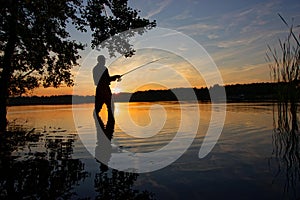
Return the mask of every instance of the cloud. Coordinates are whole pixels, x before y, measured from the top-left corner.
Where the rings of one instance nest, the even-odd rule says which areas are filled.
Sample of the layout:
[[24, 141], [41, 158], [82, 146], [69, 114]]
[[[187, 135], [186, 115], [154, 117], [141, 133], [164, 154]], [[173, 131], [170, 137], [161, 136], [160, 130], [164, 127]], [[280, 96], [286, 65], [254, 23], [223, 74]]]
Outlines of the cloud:
[[265, 35], [264, 33], [262, 34], [251, 36], [245, 36], [238, 39], [237, 38], [233, 38], [229, 40], [225, 41], [222, 41], [218, 43], [218, 47], [225, 48], [235, 47], [240, 46], [245, 46], [251, 44], [264, 37]]
[[241, 12], [238, 12], [236, 17], [240, 17], [238, 18], [244, 17], [249, 15], [247, 14], [251, 14], [254, 10], [254, 8], [249, 8], [251, 9], [247, 9]]
[[192, 17], [191, 11], [188, 9], [185, 10], [179, 14], [171, 18], [171, 20], [177, 20], [175, 21], [180, 20], [184, 20], [188, 19]]
[[156, 8], [148, 12], [147, 16], [145, 17], [148, 18], [153, 17], [153, 16], [158, 14], [164, 10], [164, 8], [168, 6], [172, 1], [173, 0], [162, 0], [164, 1], [159, 1], [159, 3], [157, 3], [155, 7], [156, 7]]
[[192, 24], [179, 27], [175, 28], [179, 31], [181, 31], [187, 33], [189, 35], [199, 35], [206, 34], [208, 32], [218, 30], [220, 27], [217, 25], [213, 25], [207, 24], [200, 23], [196, 24]]
[[219, 38], [219, 35], [213, 34], [209, 34], [207, 37], [210, 39], [215, 39]]
[[245, 45], [246, 42], [247, 44], [247, 40], [230, 40], [228, 41], [223, 41], [218, 43], [218, 47], [224, 48], [228, 48], [238, 46]]
[[281, 2], [278, 0], [273, 0], [275, 1], [271, 1], [259, 3], [251, 5], [251, 7], [245, 8], [229, 13], [224, 14], [221, 18], [220, 22], [218, 23], [222, 24], [227, 25], [226, 31], [230, 32], [233, 30], [240, 33], [246, 33], [250, 31], [254, 31], [259, 29], [262, 28], [268, 24], [266, 23], [271, 23], [274, 18], [274, 17], [278, 11], [278, 9], [281, 5]]
[[254, 65], [234, 66], [228, 69], [221, 69], [221, 73], [225, 84], [247, 83], [260, 82], [267, 82], [271, 80], [269, 70], [267, 63], [262, 63], [260, 64]]

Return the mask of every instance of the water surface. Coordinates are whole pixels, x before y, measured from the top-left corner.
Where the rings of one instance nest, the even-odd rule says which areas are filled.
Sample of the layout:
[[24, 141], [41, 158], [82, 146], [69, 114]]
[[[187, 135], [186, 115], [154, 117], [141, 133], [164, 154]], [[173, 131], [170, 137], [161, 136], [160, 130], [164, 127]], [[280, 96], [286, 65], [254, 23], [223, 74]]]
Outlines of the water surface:
[[[127, 108], [134, 123], [142, 127], [149, 125], [154, 120], [166, 117], [166, 122], [162, 124], [163, 128], [155, 135], [147, 138], [138, 138], [124, 132], [116, 122], [112, 142], [113, 148], [133, 152], [151, 152], [166, 146], [174, 137], [179, 127], [183, 109], [189, 114], [191, 124], [196, 123], [193, 108], [198, 107], [200, 111], [199, 127], [195, 138], [192, 144], [184, 154], [174, 163], [158, 171], [141, 174], [122, 172], [109, 168], [97, 161], [92, 155], [97, 143], [97, 137], [94, 131], [95, 122], [93, 118], [93, 104], [80, 104], [72, 108], [79, 113], [82, 119], [74, 123], [71, 105], [43, 106], [18, 106], [9, 108], [9, 119], [33, 128], [41, 134], [37, 140], [24, 142], [17, 147], [10, 149], [9, 156], [1, 155], [0, 196], [7, 198], [11, 197], [84, 198], [103, 198], [116, 199], [120, 198], [165, 199], [222, 199], [226, 198], [245, 199], [266, 199], [299, 198], [299, 176], [288, 170], [288, 166], [274, 153], [278, 147], [273, 128], [273, 107], [271, 103], [233, 103], [227, 105], [226, 121], [221, 135], [215, 147], [205, 158], [199, 159], [198, 154], [209, 124], [211, 113], [211, 105], [202, 103], [186, 103], [180, 107], [180, 104], [172, 102], [161, 102], [164, 112], [158, 107], [149, 113], [149, 109], [153, 107], [154, 103], [130, 103], [129, 106], [121, 103], [116, 103], [115, 117], [116, 121], [125, 120], [124, 113]], [[151, 134], [151, 128], [146, 133], [131, 129], [133, 135]], [[156, 123], [153, 129], [160, 128], [161, 124]], [[101, 113], [104, 122], [106, 122], [105, 113]], [[299, 163], [287, 162], [289, 163], [299, 165]]]

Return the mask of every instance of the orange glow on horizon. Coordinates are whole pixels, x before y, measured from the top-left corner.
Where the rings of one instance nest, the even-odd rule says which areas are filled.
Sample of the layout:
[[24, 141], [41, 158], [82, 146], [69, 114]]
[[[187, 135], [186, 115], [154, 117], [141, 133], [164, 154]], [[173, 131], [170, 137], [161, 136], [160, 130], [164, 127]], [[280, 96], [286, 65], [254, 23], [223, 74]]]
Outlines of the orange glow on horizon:
[[151, 83], [152, 84], [147, 84], [142, 86], [138, 88], [134, 91], [133, 92], [141, 91], [154, 90], [164, 90], [169, 89], [164, 86], [159, 84]]
[[[271, 82], [271, 78], [269, 76], [269, 69], [267, 64], [260, 64], [256, 65], [246, 66], [242, 69], [235, 67], [232, 69], [224, 69], [220, 70], [223, 79], [224, 85], [244, 84], [253, 83], [267, 82]], [[161, 90], [177, 88], [181, 87], [174, 84], [173, 83], [174, 87], [170, 88], [165, 87], [164, 85], [155, 83], [155, 79], [154, 82], [147, 83], [139, 87], [135, 88], [134, 87], [130, 88], [125, 83], [127, 82], [112, 82], [110, 86], [112, 93], [118, 94], [119, 93], [133, 93], [137, 91], [157, 90]], [[70, 87], [62, 86], [63, 87], [55, 88], [51, 87], [47, 88], [40, 87], [35, 89], [24, 96], [45, 96], [66, 95], [70, 95], [74, 94], [74, 87]], [[81, 90], [76, 93], [76, 95], [87, 96], [94, 96], [96, 87], [93, 85], [87, 85], [82, 86]], [[192, 86], [197, 88], [206, 87], [204, 79], [193, 82]], [[135, 82], [129, 82], [133, 84]]]
[[26, 95], [30, 96], [47, 96], [64, 95], [72, 95], [73, 91], [73, 87], [67, 87], [63, 86], [65, 87], [54, 88], [52, 87], [46, 88], [40, 87], [35, 89], [31, 92]]

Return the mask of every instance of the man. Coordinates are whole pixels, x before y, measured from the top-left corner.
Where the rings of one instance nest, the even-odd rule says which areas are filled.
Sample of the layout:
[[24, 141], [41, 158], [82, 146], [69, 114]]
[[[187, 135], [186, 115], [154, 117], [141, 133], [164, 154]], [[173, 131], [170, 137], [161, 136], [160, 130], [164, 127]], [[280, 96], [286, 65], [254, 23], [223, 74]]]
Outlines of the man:
[[99, 55], [97, 59], [98, 62], [96, 66], [94, 67], [93, 72], [94, 84], [97, 85], [96, 91], [95, 104], [95, 110], [97, 115], [98, 115], [104, 103], [106, 104], [108, 113], [108, 120], [114, 120], [113, 111], [114, 113], [114, 105], [112, 102], [112, 94], [110, 88], [110, 82], [115, 80], [121, 77], [120, 75], [110, 76], [108, 72], [108, 70], [105, 66], [105, 58], [103, 55]]

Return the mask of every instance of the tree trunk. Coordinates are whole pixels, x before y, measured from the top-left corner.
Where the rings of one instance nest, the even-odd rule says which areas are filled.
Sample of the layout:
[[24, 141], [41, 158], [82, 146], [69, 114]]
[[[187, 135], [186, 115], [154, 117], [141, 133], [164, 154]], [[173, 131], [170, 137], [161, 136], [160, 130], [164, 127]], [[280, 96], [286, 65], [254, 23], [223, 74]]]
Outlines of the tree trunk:
[[5, 93], [5, 87], [3, 85], [3, 81], [4, 83], [3, 79], [5, 78], [1, 78], [0, 85], [1, 83], [0, 94], [0, 132], [4, 132], [6, 130], [7, 122], [6, 116], [7, 114], [7, 95], [5, 95], [6, 91]]
[[10, 11], [11, 15], [9, 21], [9, 25], [10, 25], [8, 33], [8, 40], [4, 52], [3, 62], [1, 67], [3, 68], [0, 79], [0, 128], [0, 132], [2, 132], [6, 131], [7, 123], [7, 117], [6, 119], [7, 111], [7, 102], [9, 95], [9, 88], [10, 84], [9, 84], [12, 74], [13, 70], [12, 61], [16, 43], [17, 43], [17, 32], [16, 28], [17, 24], [17, 7], [16, 2], [12, 1], [11, 3], [10, 1]]
[[5, 53], [3, 61], [3, 70], [1, 74], [0, 83], [1, 87], [0, 88], [0, 132], [4, 132], [6, 130], [7, 122], [6, 116], [7, 114], [7, 102], [9, 95], [9, 84], [12, 72], [11, 60], [12, 60], [15, 43], [15, 39], [11, 40], [13, 41], [7, 43], [7, 47]]

